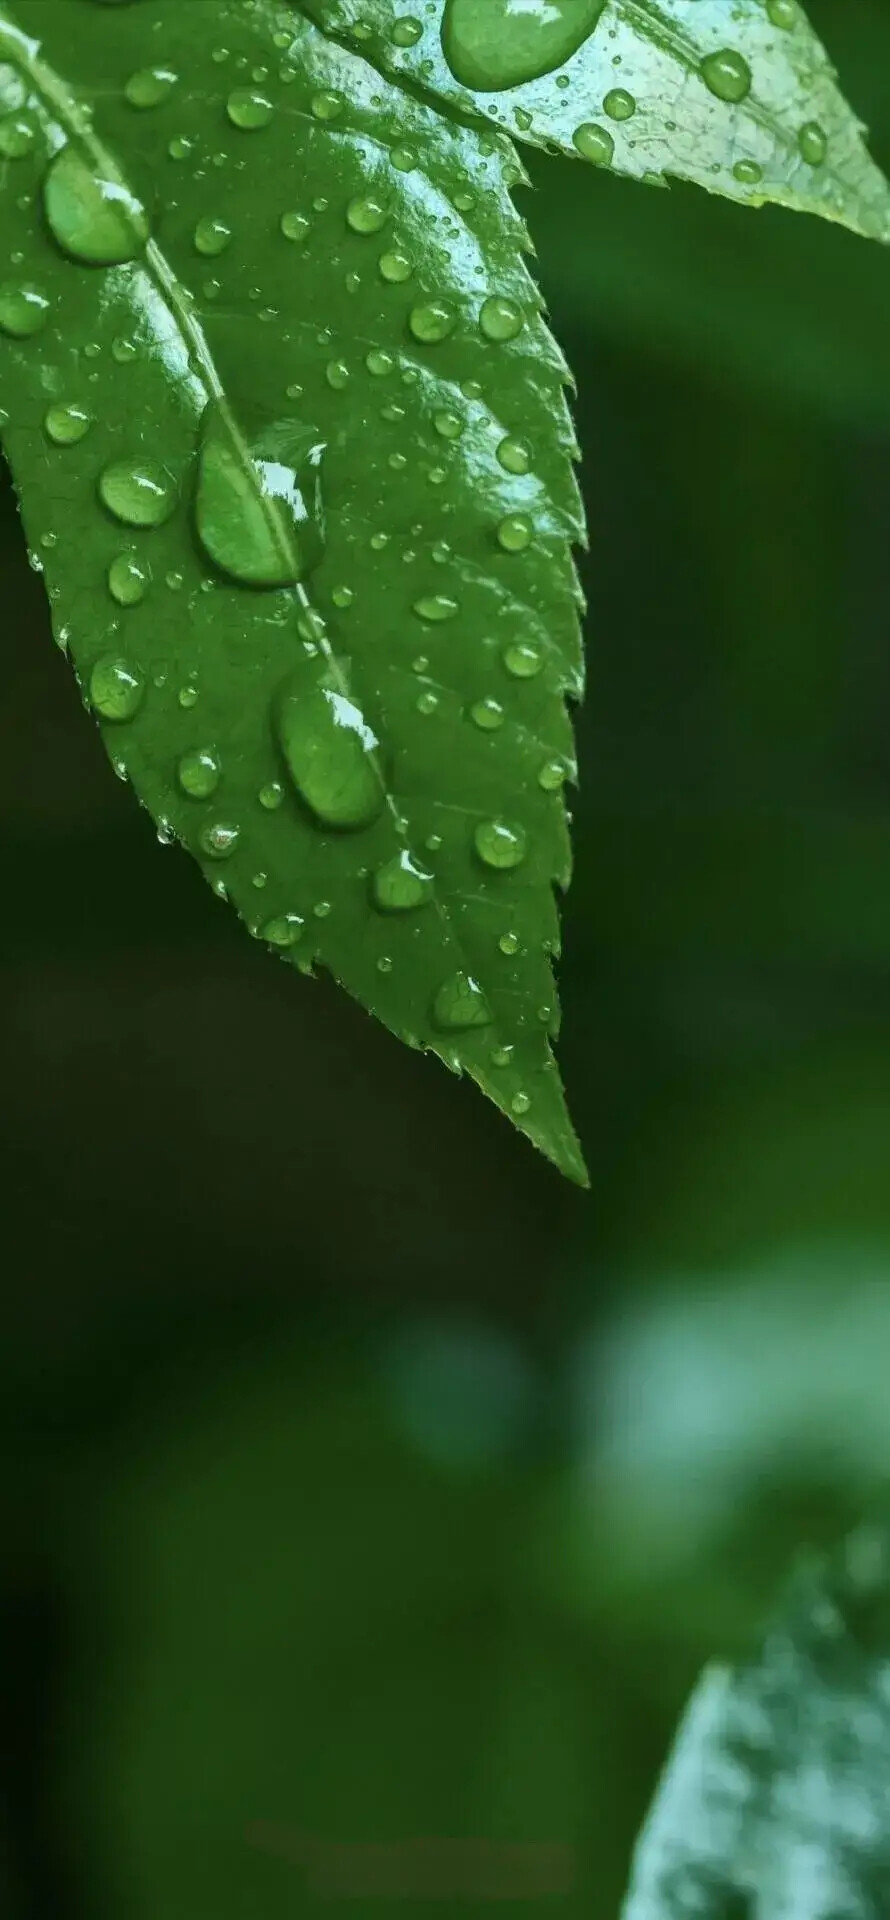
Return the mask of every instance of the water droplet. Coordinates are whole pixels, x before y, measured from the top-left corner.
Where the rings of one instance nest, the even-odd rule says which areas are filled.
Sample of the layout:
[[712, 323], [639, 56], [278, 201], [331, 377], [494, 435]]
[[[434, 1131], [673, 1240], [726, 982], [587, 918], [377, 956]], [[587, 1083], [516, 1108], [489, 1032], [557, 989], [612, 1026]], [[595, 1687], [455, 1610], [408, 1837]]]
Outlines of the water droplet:
[[52, 162], [45, 177], [43, 193], [46, 218], [52, 234], [63, 251], [80, 262], [102, 266], [128, 262], [140, 254], [149, 236], [149, 224], [144, 208], [121, 179], [109, 173], [96, 173], [73, 145], [67, 145]]
[[517, 933], [511, 930], [501, 935], [498, 941], [498, 947], [503, 954], [508, 957], [515, 955], [519, 948], [519, 937]]
[[522, 679], [533, 678], [539, 673], [543, 664], [543, 656], [540, 649], [533, 643], [515, 642], [509, 644], [504, 650], [502, 657], [507, 670], [513, 677]]
[[624, 88], [615, 88], [607, 92], [603, 100], [603, 109], [610, 118], [618, 122], [622, 122], [631, 118], [636, 112], [636, 99]]
[[762, 180], [762, 166], [752, 158], [742, 157], [733, 166], [733, 176], [740, 184], [755, 185]]
[[232, 229], [225, 220], [214, 216], [204, 216], [198, 222], [194, 231], [194, 245], [197, 252], [206, 257], [214, 257], [220, 255], [230, 244], [232, 237]]
[[428, 901], [432, 893], [433, 876], [417, 864], [413, 855], [407, 849], [400, 852], [375, 872], [373, 879], [373, 897], [378, 909], [387, 912], [399, 912], [417, 909]]
[[384, 792], [373, 756], [379, 742], [350, 696], [329, 686], [308, 685], [300, 674], [286, 684], [275, 705], [278, 737], [296, 789], [314, 816], [327, 826], [353, 830], [368, 825], [380, 814], [384, 801]]
[[99, 480], [99, 494], [107, 510], [122, 523], [143, 528], [155, 528], [168, 519], [176, 504], [176, 490], [168, 472], [151, 461], [130, 460], [112, 463], [104, 469]]
[[14, 113], [0, 121], [0, 156], [11, 160], [25, 158], [33, 149], [37, 135], [36, 124], [28, 113]]
[[220, 761], [214, 749], [207, 747], [190, 750], [180, 758], [177, 769], [177, 778], [182, 791], [191, 798], [202, 800], [209, 798], [217, 788], [221, 773]]
[[75, 403], [55, 405], [49, 408], [44, 418], [44, 428], [49, 439], [57, 446], [65, 447], [77, 444], [85, 437], [92, 423], [91, 415]]
[[474, 832], [474, 842], [478, 855], [487, 866], [501, 870], [511, 869], [519, 865], [525, 857], [527, 846], [527, 837], [523, 827], [500, 820], [488, 820], [479, 823]]
[[261, 806], [268, 811], [277, 810], [283, 802], [285, 790], [282, 784], [276, 780], [265, 784], [260, 790], [258, 796]]
[[538, 772], [538, 784], [543, 790], [548, 792], [557, 791], [563, 786], [568, 776], [569, 768], [561, 761], [554, 758], [544, 763]]
[[443, 299], [431, 299], [413, 307], [409, 315], [410, 331], [419, 342], [430, 344], [441, 342], [452, 332], [457, 320], [457, 312], [453, 304]]
[[433, 415], [433, 424], [437, 433], [443, 438], [450, 441], [455, 440], [461, 436], [464, 430], [465, 423], [460, 415], [449, 409], [441, 409]]
[[580, 156], [595, 165], [609, 165], [614, 157], [614, 139], [610, 131], [594, 122], [586, 122], [580, 124], [573, 132], [573, 143]]
[[400, 284], [409, 278], [413, 271], [413, 259], [406, 253], [398, 248], [384, 252], [379, 258], [378, 269], [382, 278], [389, 283]]
[[750, 68], [745, 58], [736, 49], [724, 48], [706, 55], [702, 60], [700, 69], [702, 77], [709, 90], [715, 97], [730, 103], [737, 104], [746, 98], [751, 89], [752, 79]]
[[798, 16], [798, 10], [796, 0], [767, 0], [766, 11], [771, 24], [781, 29], [787, 30], [792, 28]]
[[394, 21], [390, 31], [390, 41], [396, 46], [401, 48], [412, 47], [421, 39], [423, 32], [422, 23], [415, 16], [406, 15], [398, 18]]
[[327, 918], [331, 912], [331, 902], [326, 899], [320, 899], [313, 907], [313, 913], [316, 918], [321, 919]]
[[280, 949], [285, 949], [294, 945], [300, 939], [305, 923], [302, 917], [294, 912], [275, 916], [262, 927], [261, 936], [268, 944]]
[[138, 356], [138, 349], [134, 342], [122, 336], [116, 336], [112, 342], [112, 356], [117, 364], [124, 365], [132, 363]]
[[527, 443], [508, 435], [499, 444], [496, 451], [499, 464], [508, 472], [515, 475], [522, 475], [528, 472], [531, 456]]
[[391, 163], [396, 170], [403, 173], [407, 173], [413, 170], [417, 164], [417, 155], [412, 148], [397, 146], [391, 150], [390, 157]]
[[824, 163], [827, 151], [827, 138], [823, 129], [816, 121], [803, 124], [798, 135], [798, 146], [803, 160], [814, 168]]
[[140, 68], [129, 77], [124, 90], [127, 101], [137, 109], [150, 109], [156, 107], [169, 97], [177, 83], [178, 75], [167, 67]]
[[389, 217], [389, 209], [385, 201], [373, 193], [354, 197], [348, 204], [346, 210], [346, 219], [349, 226], [355, 233], [362, 235], [374, 234], [380, 231]]
[[40, 289], [32, 284], [2, 283], [0, 287], [0, 330], [15, 338], [29, 338], [40, 332], [46, 323], [50, 309], [50, 301]]
[[269, 125], [274, 115], [274, 105], [265, 94], [254, 88], [241, 87], [233, 90], [227, 99], [226, 109], [229, 120], [240, 130], [245, 131], [259, 130]]
[[322, 90], [314, 95], [310, 103], [313, 116], [320, 121], [327, 122], [338, 118], [342, 112], [345, 104], [343, 95], [335, 90]]
[[449, 67], [460, 84], [475, 91], [501, 91], [549, 73], [569, 59], [592, 33], [605, 6], [605, 0], [524, 0], [520, 8], [511, 0], [455, 0], [447, 0], [442, 27], [442, 47]]
[[530, 1096], [524, 1091], [520, 1090], [515, 1094], [511, 1100], [511, 1111], [518, 1117], [522, 1116], [529, 1111], [531, 1104]]
[[94, 710], [106, 720], [117, 722], [128, 721], [135, 715], [143, 699], [145, 688], [144, 675], [124, 657], [107, 654], [96, 663], [92, 670], [89, 683], [89, 699]]
[[185, 710], [189, 710], [194, 707], [198, 699], [198, 689], [193, 685], [187, 684], [180, 689], [178, 695], [178, 703], [181, 708]]
[[311, 223], [307, 215], [297, 210], [290, 210], [283, 213], [280, 220], [280, 229], [284, 237], [291, 242], [299, 243], [303, 240], [310, 229]]
[[200, 847], [210, 858], [219, 859], [230, 857], [235, 848], [240, 836], [239, 826], [223, 821], [214, 821], [202, 830], [199, 839]]
[[224, 406], [211, 401], [203, 417], [195, 522], [204, 550], [222, 571], [243, 584], [266, 588], [292, 586], [305, 576], [319, 560], [323, 545], [323, 517], [319, 475], [324, 448], [305, 431], [287, 422], [273, 424], [250, 449], [241, 441]]
[[505, 716], [503, 707], [497, 700], [491, 697], [486, 697], [474, 703], [470, 709], [471, 718], [479, 729], [485, 731], [494, 731], [499, 729], [503, 724]]
[[492, 1013], [482, 988], [470, 975], [458, 971], [444, 982], [435, 996], [432, 1011], [433, 1022], [440, 1030], [449, 1031], [464, 1030], [491, 1024]]
[[425, 622], [433, 624], [441, 623], [455, 617], [459, 610], [457, 602], [447, 595], [435, 594], [425, 596], [416, 601], [413, 606], [414, 614]]
[[138, 604], [144, 597], [150, 581], [149, 573], [132, 554], [122, 553], [110, 564], [107, 577], [109, 589], [113, 598], [123, 607]]
[[349, 384], [350, 372], [348, 365], [343, 360], [336, 360], [328, 363], [325, 372], [326, 382], [334, 391], [341, 391]]
[[494, 342], [502, 343], [515, 339], [523, 327], [523, 316], [521, 310], [513, 300], [502, 296], [490, 296], [484, 303], [480, 311], [479, 320], [480, 327], [485, 337]]
[[530, 544], [533, 538], [534, 530], [531, 520], [525, 515], [513, 514], [505, 517], [499, 524], [497, 530], [497, 541], [504, 551], [512, 554], [524, 551]]
[[513, 1048], [510, 1044], [493, 1048], [489, 1056], [491, 1065], [499, 1070], [510, 1065], [513, 1053]]
[[417, 712], [426, 717], [437, 711], [439, 704], [439, 696], [433, 689], [425, 689], [418, 697], [415, 703]]

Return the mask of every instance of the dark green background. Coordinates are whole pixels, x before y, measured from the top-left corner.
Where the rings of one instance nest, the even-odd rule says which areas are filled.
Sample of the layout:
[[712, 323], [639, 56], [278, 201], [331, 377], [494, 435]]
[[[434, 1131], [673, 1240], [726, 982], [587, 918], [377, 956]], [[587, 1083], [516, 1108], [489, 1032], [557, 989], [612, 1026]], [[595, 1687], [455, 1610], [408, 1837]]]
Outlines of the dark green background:
[[[0, 765], [4, 895], [0, 1058], [7, 1283], [2, 1395], [8, 1428], [0, 1568], [4, 1797], [0, 1905], [11, 1920], [271, 1920], [318, 1910], [301, 1866], [250, 1839], [255, 1822], [344, 1844], [428, 1837], [558, 1843], [576, 1849], [577, 1887], [560, 1911], [610, 1920], [675, 1714], [702, 1660], [744, 1645], [800, 1545], [830, 1541], [882, 1493], [890, 1433], [890, 640], [890, 256], [821, 224], [628, 185], [558, 161], [536, 161], [527, 212], [556, 329], [575, 369], [592, 552], [584, 561], [591, 692], [580, 721], [575, 880], [565, 917], [563, 1070], [593, 1176], [589, 1198], [569, 1189], [474, 1092], [394, 1042], [326, 982], [306, 983], [250, 945], [181, 853], [163, 849], [110, 772], [49, 627], [7, 492], [0, 525], [6, 615]], [[878, 0], [812, 7], [885, 167], [890, 166], [890, 19]], [[625, 1314], [629, 1418], [623, 1447], [610, 1450], [609, 1357]]]

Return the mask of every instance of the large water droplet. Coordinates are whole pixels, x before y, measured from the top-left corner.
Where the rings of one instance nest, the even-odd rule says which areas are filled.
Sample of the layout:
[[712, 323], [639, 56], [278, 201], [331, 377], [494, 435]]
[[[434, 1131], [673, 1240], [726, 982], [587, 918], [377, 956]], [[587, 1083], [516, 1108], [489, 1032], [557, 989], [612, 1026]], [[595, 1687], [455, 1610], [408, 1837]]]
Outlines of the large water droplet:
[[580, 155], [594, 165], [609, 165], [614, 155], [614, 139], [610, 131], [594, 122], [585, 122], [578, 125], [573, 134], [573, 144]]
[[178, 75], [167, 67], [140, 68], [129, 77], [124, 88], [126, 100], [135, 108], [143, 110], [154, 108], [168, 98], [177, 83]]
[[478, 855], [487, 866], [501, 870], [511, 869], [519, 865], [525, 857], [527, 846], [527, 837], [523, 827], [500, 820], [488, 820], [480, 823], [475, 829], [474, 842]]
[[65, 447], [75, 445], [83, 439], [89, 430], [92, 423], [91, 415], [79, 405], [71, 404], [58, 404], [49, 408], [45, 416], [44, 425], [48, 437], [56, 446]]
[[273, 422], [250, 447], [243, 441], [224, 405], [211, 401], [204, 413], [195, 520], [203, 548], [225, 574], [246, 585], [269, 588], [291, 586], [301, 580], [320, 559], [324, 541], [324, 521], [319, 478], [324, 447], [305, 429], [292, 422]]
[[425, 344], [437, 343], [447, 338], [456, 324], [457, 312], [453, 304], [445, 299], [432, 299], [414, 306], [409, 315], [409, 329], [417, 340]]
[[484, 303], [479, 314], [479, 324], [484, 335], [491, 341], [501, 343], [514, 339], [523, 328], [523, 317], [521, 309], [512, 299], [500, 296], [490, 296]]
[[102, 657], [92, 669], [89, 685], [89, 700], [95, 711], [107, 721], [121, 722], [131, 719], [139, 708], [145, 692], [144, 675], [124, 657], [109, 654]]
[[49, 228], [62, 250], [82, 263], [97, 265], [119, 264], [132, 260], [141, 252], [149, 236], [149, 225], [144, 209], [120, 177], [94, 171], [74, 145], [68, 145], [58, 154], [49, 167], [44, 183], [44, 207]]
[[231, 122], [242, 131], [252, 131], [266, 127], [271, 121], [274, 115], [274, 104], [261, 92], [254, 88], [237, 88], [230, 94], [226, 103], [227, 114]]
[[373, 895], [376, 906], [386, 912], [398, 912], [416, 909], [428, 901], [432, 893], [433, 876], [419, 865], [406, 848], [376, 871], [373, 880]]
[[296, 789], [314, 816], [326, 826], [342, 829], [356, 829], [370, 824], [382, 810], [385, 795], [373, 756], [379, 742], [366, 722], [360, 710], [348, 695], [330, 686], [309, 685], [299, 672], [280, 692], [276, 705], [276, 722], [279, 741]]
[[347, 205], [346, 214], [347, 223], [354, 232], [361, 235], [368, 235], [378, 233], [386, 223], [389, 213], [388, 204], [376, 193], [368, 193], [352, 199]]
[[148, 529], [159, 526], [168, 519], [176, 504], [176, 489], [170, 475], [154, 462], [135, 459], [111, 463], [101, 474], [98, 485], [100, 497], [109, 512], [122, 523]]
[[750, 68], [744, 56], [733, 48], [724, 48], [707, 55], [701, 62], [701, 73], [707, 87], [715, 97], [733, 104], [739, 103], [746, 98], [751, 89], [752, 79]]
[[214, 792], [219, 784], [221, 769], [219, 758], [215, 750], [209, 747], [192, 749], [180, 758], [177, 769], [178, 782], [183, 792], [191, 798], [202, 800], [209, 798]]
[[232, 237], [232, 229], [225, 220], [215, 216], [205, 215], [197, 222], [194, 232], [194, 244], [197, 251], [205, 257], [215, 257], [221, 254], [230, 244]]
[[448, 0], [442, 26], [442, 47], [450, 69], [459, 83], [475, 91], [497, 91], [519, 85], [549, 72], [570, 58], [593, 31], [604, 9], [605, 0], [519, 0]]
[[493, 1016], [487, 999], [479, 983], [462, 970], [449, 977], [438, 990], [432, 1007], [432, 1016], [435, 1026], [444, 1031], [464, 1030], [489, 1025]]

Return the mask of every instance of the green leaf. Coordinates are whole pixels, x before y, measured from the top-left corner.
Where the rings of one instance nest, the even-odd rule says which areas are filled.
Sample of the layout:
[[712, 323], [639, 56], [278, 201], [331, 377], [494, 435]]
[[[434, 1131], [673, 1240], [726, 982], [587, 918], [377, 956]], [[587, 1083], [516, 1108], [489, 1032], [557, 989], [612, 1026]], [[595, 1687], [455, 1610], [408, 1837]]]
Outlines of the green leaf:
[[770, 201], [822, 215], [869, 236], [890, 240], [890, 190], [862, 144], [861, 127], [835, 86], [834, 73], [797, 0], [686, 0], [536, 0], [518, 10], [507, 0], [454, 0], [406, 17], [400, 0], [301, 0], [302, 8], [331, 33], [355, 44], [386, 73], [398, 76], [464, 115], [479, 116], [533, 144], [551, 146], [656, 184], [673, 175], [755, 206]]
[[578, 594], [569, 546], [582, 532], [562, 363], [523, 263], [524, 230], [508, 199], [516, 165], [507, 142], [444, 120], [303, 21], [283, 32], [273, 9], [163, 1], [26, 0], [0, 7], [2, 234], [8, 265], [0, 291], [0, 385], [5, 439], [35, 563], [45, 570], [58, 642], [68, 650], [120, 776], [130, 779], [166, 841], [180, 839], [257, 935], [307, 973], [318, 960], [395, 1032], [465, 1072], [572, 1178], [585, 1179], [549, 1044], [558, 1022], [550, 959], [559, 942], [552, 883], [567, 884], [570, 857], [561, 783], [574, 767], [565, 696], [581, 691]]
[[890, 1877], [890, 1719], [887, 1706], [890, 1669], [890, 1544], [883, 1529], [865, 1528], [850, 1538], [836, 1566], [801, 1578], [787, 1611], [768, 1635], [758, 1658], [736, 1669], [715, 1667], [706, 1671], [690, 1703], [638, 1847], [622, 1920], [745, 1920], [752, 1915], [793, 1915], [795, 1920], [821, 1920], [829, 1914], [883, 1920]]

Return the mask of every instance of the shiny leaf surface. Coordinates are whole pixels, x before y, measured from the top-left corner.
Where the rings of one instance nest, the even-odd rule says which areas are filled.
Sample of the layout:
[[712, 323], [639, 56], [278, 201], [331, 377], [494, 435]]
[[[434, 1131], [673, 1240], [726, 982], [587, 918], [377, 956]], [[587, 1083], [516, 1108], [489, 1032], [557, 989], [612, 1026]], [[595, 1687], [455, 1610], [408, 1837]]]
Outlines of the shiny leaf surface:
[[32, 558], [46, 574], [57, 640], [68, 651], [117, 769], [153, 814], [163, 841], [181, 840], [259, 938], [307, 973], [318, 960], [398, 1035], [467, 1073], [572, 1178], [585, 1178], [549, 1045], [558, 1024], [550, 959], [559, 942], [552, 884], [568, 882], [569, 852], [562, 787], [574, 766], [565, 697], [581, 690], [577, 587], [569, 547], [582, 533], [561, 361], [523, 262], [524, 230], [508, 199], [516, 168], [508, 143], [455, 123], [386, 82], [362, 58], [268, 5], [166, 0], [24, 0], [0, 7], [3, 283], [0, 287], [0, 405]]
[[476, 0], [446, 0], [415, 15], [406, 14], [399, 0], [301, 0], [302, 7], [327, 30], [356, 45], [386, 73], [403, 76], [462, 115], [485, 119], [527, 142], [559, 148], [594, 164], [655, 183], [676, 177], [756, 206], [768, 200], [816, 213], [882, 240], [890, 239], [890, 192], [863, 145], [861, 127], [839, 92], [828, 59], [797, 0], [646, 0]]

